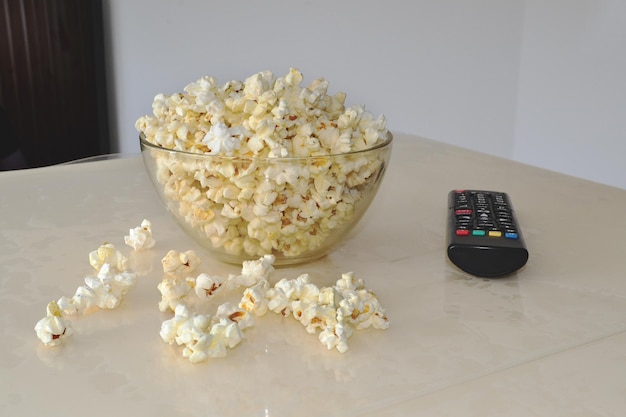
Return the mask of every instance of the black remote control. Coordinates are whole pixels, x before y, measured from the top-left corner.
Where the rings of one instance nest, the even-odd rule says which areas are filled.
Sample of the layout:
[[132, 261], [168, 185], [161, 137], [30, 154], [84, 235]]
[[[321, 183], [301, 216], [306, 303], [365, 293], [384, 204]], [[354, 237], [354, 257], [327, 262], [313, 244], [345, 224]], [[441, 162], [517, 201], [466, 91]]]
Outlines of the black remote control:
[[448, 193], [448, 209], [447, 254], [452, 263], [467, 273], [477, 276], [491, 278], [502, 277], [510, 274], [518, 270], [525, 265], [528, 259], [528, 253], [512, 206], [509, 197], [506, 193], [480, 190], [453, 190]]

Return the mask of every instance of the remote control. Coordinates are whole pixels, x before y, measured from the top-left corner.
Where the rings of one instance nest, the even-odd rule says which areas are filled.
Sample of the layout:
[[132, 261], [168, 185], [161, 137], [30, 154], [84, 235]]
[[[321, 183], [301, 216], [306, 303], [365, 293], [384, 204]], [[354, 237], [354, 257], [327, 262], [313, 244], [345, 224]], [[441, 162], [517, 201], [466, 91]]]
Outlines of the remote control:
[[501, 192], [478, 190], [453, 190], [448, 193], [448, 209], [447, 254], [452, 263], [467, 273], [477, 276], [491, 278], [502, 277], [510, 274], [518, 270], [525, 265], [528, 259], [528, 253], [512, 206], [508, 194]]

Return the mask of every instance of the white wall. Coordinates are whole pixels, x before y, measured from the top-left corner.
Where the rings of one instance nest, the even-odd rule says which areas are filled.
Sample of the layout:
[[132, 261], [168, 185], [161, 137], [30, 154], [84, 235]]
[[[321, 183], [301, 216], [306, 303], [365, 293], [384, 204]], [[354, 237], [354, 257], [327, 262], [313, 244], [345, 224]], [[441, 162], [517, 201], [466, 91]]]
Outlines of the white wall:
[[620, 187], [626, 189], [626, 3], [622, 0], [527, 0], [524, 21], [514, 158], [521, 161]]
[[[266, 0], [262, 2], [251, 0], [105, 0], [105, 12], [109, 19], [111, 103], [119, 152], [139, 152], [134, 122], [140, 116], [150, 112], [152, 99], [157, 92], [174, 93], [203, 75], [213, 75], [219, 80], [242, 79], [266, 68], [281, 76], [292, 66], [304, 72], [305, 83], [322, 76], [329, 80], [331, 92], [346, 91], [349, 104], [364, 104], [373, 114], [385, 113], [391, 130], [414, 134], [585, 177], [626, 188], [626, 168], [615, 155], [625, 149], [621, 117], [624, 103], [623, 79], [615, 71], [625, 69], [622, 60], [616, 69], [600, 74], [597, 66], [590, 65], [573, 73], [567, 71], [571, 60], [577, 57], [574, 50], [553, 61], [552, 72], [544, 73], [541, 66], [545, 58], [586, 34], [586, 29], [558, 16], [575, 4], [573, 15], [582, 18], [608, 2], [577, 0], [540, 1], [464, 0]], [[587, 103], [583, 96], [560, 96], [568, 87], [562, 75], [570, 74], [570, 82], [586, 83], [599, 75], [609, 75], [608, 88], [596, 91], [591, 84], [586, 90], [594, 94], [595, 111], [586, 119], [578, 118], [575, 125], [564, 124], [577, 108]], [[617, 61], [619, 42], [604, 46], [608, 34], [588, 39], [590, 52], [602, 43], [600, 58], [613, 60], [600, 67], [608, 71]], [[579, 133], [565, 163], [558, 154], [572, 132], [585, 130], [596, 135], [592, 139]], [[553, 77], [561, 78], [560, 88], [547, 96], [545, 89]], [[607, 31], [620, 29], [623, 18], [613, 17]], [[562, 109], [558, 117], [546, 117], [546, 112], [555, 107]], [[590, 159], [595, 167], [581, 167], [577, 160]], [[543, 17], [547, 10], [556, 24]], [[544, 108], [535, 106], [539, 98]]]

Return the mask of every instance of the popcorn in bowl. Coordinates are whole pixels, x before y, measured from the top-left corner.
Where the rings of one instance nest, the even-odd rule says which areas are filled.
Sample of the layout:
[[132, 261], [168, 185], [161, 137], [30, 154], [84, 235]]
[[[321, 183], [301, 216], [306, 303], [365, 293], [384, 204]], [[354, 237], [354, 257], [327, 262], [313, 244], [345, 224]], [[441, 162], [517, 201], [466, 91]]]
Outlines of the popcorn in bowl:
[[344, 107], [345, 94], [328, 95], [328, 81], [319, 78], [306, 87], [301, 87], [302, 74], [292, 68], [285, 77], [277, 77], [267, 71], [253, 75], [243, 82], [232, 81], [220, 86], [213, 77], [204, 77], [186, 87], [183, 92], [170, 95], [158, 94], [153, 101], [153, 115], [141, 117], [137, 122], [144, 161], [157, 191], [181, 227], [222, 261], [238, 263], [268, 254], [276, 255], [276, 265], [294, 264], [318, 258], [329, 252], [360, 219], [376, 194], [390, 157], [392, 139], [383, 116], [375, 118], [361, 106]]

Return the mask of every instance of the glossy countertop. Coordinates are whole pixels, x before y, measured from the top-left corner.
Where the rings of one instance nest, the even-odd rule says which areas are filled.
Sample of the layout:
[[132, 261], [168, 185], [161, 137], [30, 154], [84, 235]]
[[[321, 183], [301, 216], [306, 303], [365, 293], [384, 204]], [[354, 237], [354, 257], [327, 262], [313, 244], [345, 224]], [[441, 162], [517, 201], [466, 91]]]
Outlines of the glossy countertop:
[[[169, 249], [197, 251], [203, 261], [198, 270], [219, 274], [237, 273], [240, 268], [213, 260], [181, 231], [158, 200], [139, 156], [0, 173], [0, 416], [110, 416], [115, 415], [192, 416], [625, 416], [626, 408], [626, 191], [409, 135], [396, 133], [390, 166], [375, 202], [348, 239], [327, 257], [309, 264], [275, 270], [272, 279], [293, 278], [306, 271], [320, 285], [332, 284], [344, 272], [353, 271], [381, 300], [391, 324], [390, 329], [357, 331], [349, 340], [350, 349], [344, 354], [326, 349], [297, 322], [268, 314], [246, 333], [246, 340], [225, 357], [194, 365], [180, 355], [180, 347], [165, 344], [159, 337], [160, 323], [170, 316], [157, 310], [160, 296], [156, 286], [162, 280], [161, 259]], [[477, 279], [458, 270], [447, 260], [445, 246], [447, 192], [459, 188], [500, 190], [510, 194], [530, 255], [528, 264], [516, 274], [502, 279]], [[46, 303], [72, 293], [92, 271], [87, 255], [104, 242], [110, 242], [130, 257], [139, 279], [117, 310], [92, 312], [72, 321], [75, 333], [63, 346], [49, 348], [40, 343], [32, 328], [46, 313]], [[145, 218], [152, 221], [157, 246], [134, 254], [122, 239]]]

